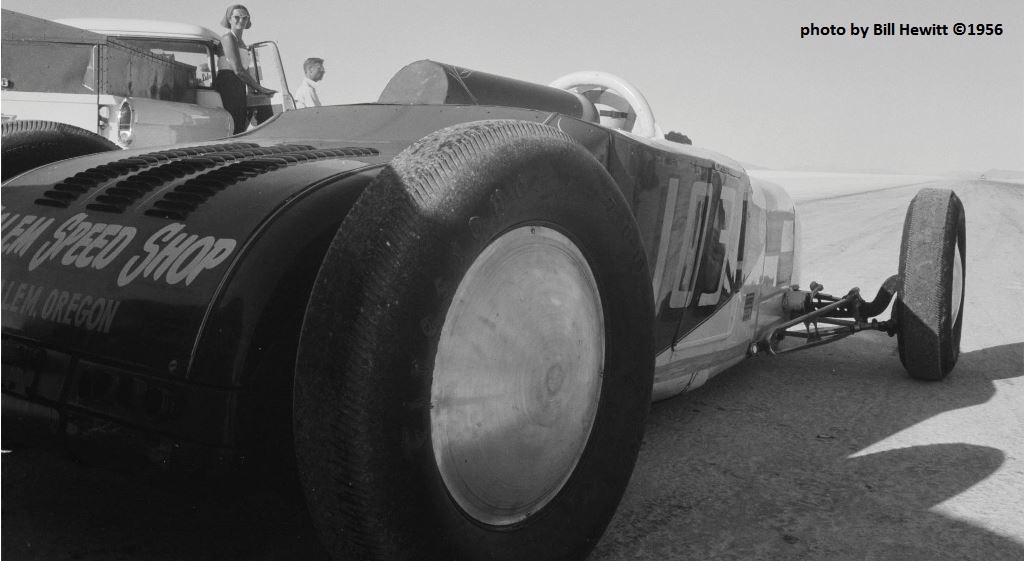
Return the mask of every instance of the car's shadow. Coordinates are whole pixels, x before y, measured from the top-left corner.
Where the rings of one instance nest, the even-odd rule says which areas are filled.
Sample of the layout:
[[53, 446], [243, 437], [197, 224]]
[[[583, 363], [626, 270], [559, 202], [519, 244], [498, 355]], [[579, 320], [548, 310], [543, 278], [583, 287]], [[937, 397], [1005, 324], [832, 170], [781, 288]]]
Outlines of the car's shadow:
[[[637, 469], [615, 519], [591, 556], [591, 560], [742, 559], [957, 559], [1024, 559], [1023, 545], [972, 523], [956, 519], [932, 508], [990, 477], [1005, 461], [1004, 451], [968, 443], [944, 443], [891, 449], [867, 455], [853, 455], [934, 416], [987, 402], [996, 392], [995, 381], [1024, 374], [1024, 343], [965, 353], [952, 377], [937, 383], [919, 383], [906, 377], [894, 353], [895, 343], [883, 336], [863, 335], [831, 346], [777, 358], [755, 358], [719, 376], [701, 390], [654, 405]], [[21, 448], [3, 457], [2, 556], [9, 559], [286, 560], [325, 560], [294, 488], [273, 474], [209, 480], [173, 477], [152, 467], [119, 462], [101, 467], [72, 460], [51, 447]]]
[[[878, 442], [945, 413], [986, 403], [996, 394], [996, 380], [1024, 376], [1024, 343], [965, 353], [948, 379], [930, 384], [911, 380], [901, 368], [894, 344], [883, 335], [862, 335], [830, 346], [773, 358], [755, 358], [711, 381], [704, 389], [653, 405], [644, 447], [626, 498], [591, 559], [1024, 559], [1023, 535], [1013, 540], [934, 508], [990, 477], [1005, 463], [1004, 450], [959, 441], [957, 435], [931, 435], [929, 443], [892, 443], [878, 447]], [[1020, 504], [1024, 493], [1017, 484], [1008, 486], [1017, 496], [982, 497], [1007, 505]], [[977, 510], [1000, 512], [1000, 505], [977, 505]], [[873, 444], [883, 451], [857, 455]]]
[[2, 462], [2, 547], [0, 559], [103, 561], [217, 561], [234, 560], [257, 561], [329, 561], [317, 538], [301, 496], [294, 469], [283, 467], [256, 467], [215, 474], [193, 474], [164, 470], [120, 446], [105, 444], [84, 448], [35, 431], [36, 440], [27, 443], [23, 433], [7, 438], [19, 428], [4, 424], [5, 453]]

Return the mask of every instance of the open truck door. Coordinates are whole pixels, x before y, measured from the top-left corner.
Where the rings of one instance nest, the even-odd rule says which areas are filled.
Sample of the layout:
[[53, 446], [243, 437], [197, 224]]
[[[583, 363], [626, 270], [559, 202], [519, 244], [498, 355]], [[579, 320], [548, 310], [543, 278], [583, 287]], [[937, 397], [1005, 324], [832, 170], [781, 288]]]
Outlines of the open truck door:
[[247, 103], [250, 108], [268, 108], [274, 115], [296, 108], [294, 99], [290, 92], [278, 48], [274, 41], [261, 41], [249, 46], [256, 68], [258, 81], [263, 86], [278, 91], [272, 96], [256, 95], [252, 94], [248, 95]]

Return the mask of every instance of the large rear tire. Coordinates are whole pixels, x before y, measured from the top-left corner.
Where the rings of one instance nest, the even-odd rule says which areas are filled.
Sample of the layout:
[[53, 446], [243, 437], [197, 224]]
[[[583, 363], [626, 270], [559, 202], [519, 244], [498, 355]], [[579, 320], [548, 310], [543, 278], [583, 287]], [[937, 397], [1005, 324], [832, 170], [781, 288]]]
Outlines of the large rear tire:
[[69, 124], [37, 120], [14, 120], [2, 123], [2, 181], [41, 166], [69, 158], [119, 149], [116, 144], [90, 131]]
[[894, 311], [898, 326], [897, 336], [901, 362], [912, 377], [924, 380], [940, 380], [946, 377], [958, 361], [962, 326], [965, 288], [965, 215], [963, 206], [956, 194], [949, 190], [928, 188], [920, 190], [910, 204], [905, 220], [900, 255], [898, 294]]
[[366, 191], [344, 221], [323, 262], [307, 310], [297, 360], [294, 407], [298, 466], [311, 512], [328, 550], [337, 559], [571, 559], [584, 557], [597, 542], [623, 494], [637, 456], [650, 399], [653, 370], [653, 301], [650, 278], [636, 223], [612, 179], [588, 152], [556, 129], [527, 121], [491, 121], [458, 125], [430, 135], [401, 153]]

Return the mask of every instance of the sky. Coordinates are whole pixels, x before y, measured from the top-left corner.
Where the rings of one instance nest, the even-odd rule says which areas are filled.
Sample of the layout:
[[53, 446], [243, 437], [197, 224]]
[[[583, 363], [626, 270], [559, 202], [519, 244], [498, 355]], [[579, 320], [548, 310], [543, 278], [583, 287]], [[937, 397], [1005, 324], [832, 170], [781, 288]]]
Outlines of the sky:
[[[429, 59], [532, 82], [547, 83], [577, 70], [602, 70], [626, 79], [644, 93], [662, 130], [682, 131], [700, 146], [725, 154], [749, 166], [774, 169], [934, 174], [967, 171], [1024, 170], [1024, 2], [1017, 0], [915, 0], [895, 2], [871, 0], [721, 0], [716, 2], [679, 0], [560, 0], [319, 0], [297, 1], [246, 0], [253, 24], [243, 38], [249, 43], [267, 39], [278, 42], [292, 91], [301, 82], [304, 58], [324, 57], [327, 72], [317, 91], [324, 104], [373, 102], [396, 71], [415, 60]], [[169, 20], [203, 25], [221, 33], [219, 22], [227, 5], [203, 0], [0, 0], [1, 7], [44, 18], [109, 16]], [[1001, 25], [1002, 35], [954, 35], [955, 23]], [[945, 36], [898, 36], [900, 26], [948, 26]], [[801, 27], [834, 27], [845, 34], [801, 36]], [[897, 36], [874, 35], [874, 24], [895, 23]], [[866, 37], [852, 35], [851, 26], [870, 28]]]

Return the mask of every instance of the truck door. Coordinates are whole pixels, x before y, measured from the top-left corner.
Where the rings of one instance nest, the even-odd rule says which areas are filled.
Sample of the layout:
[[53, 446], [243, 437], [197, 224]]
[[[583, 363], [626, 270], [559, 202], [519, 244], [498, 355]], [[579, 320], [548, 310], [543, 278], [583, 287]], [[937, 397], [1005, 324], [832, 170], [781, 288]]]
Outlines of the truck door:
[[289, 90], [285, 73], [277, 45], [274, 41], [262, 41], [249, 46], [256, 69], [258, 82], [263, 86], [278, 91], [271, 98], [250, 94], [247, 105], [251, 108], [269, 105], [274, 115], [295, 108], [294, 99]]

